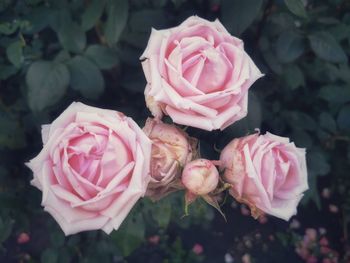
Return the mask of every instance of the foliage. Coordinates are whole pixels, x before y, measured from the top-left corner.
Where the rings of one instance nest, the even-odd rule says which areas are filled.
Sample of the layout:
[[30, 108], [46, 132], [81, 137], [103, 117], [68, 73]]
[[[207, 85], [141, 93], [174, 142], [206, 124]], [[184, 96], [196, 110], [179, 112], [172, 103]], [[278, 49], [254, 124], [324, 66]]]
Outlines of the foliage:
[[[310, 189], [303, 200], [306, 207], [321, 206], [318, 188], [326, 182], [338, 193], [345, 229], [350, 220], [350, 180], [348, 174], [350, 163], [350, 70], [348, 60], [350, 52], [350, 2], [345, 0], [178, 0], [62, 0], [0, 0], [0, 138], [0, 240], [2, 247], [0, 261], [9, 262], [30, 258], [30, 262], [110, 262], [122, 262], [124, 256], [129, 256], [139, 246], [147, 246], [145, 237], [158, 233], [169, 238], [163, 245], [162, 258], [169, 262], [194, 262], [196, 256], [186, 253], [180, 239], [167, 229], [190, 229], [198, 224], [204, 232], [209, 228], [214, 212], [198, 201], [190, 212], [191, 217], [180, 219], [183, 214], [183, 201], [181, 195], [173, 195], [156, 205], [150, 205], [148, 200], [144, 200], [125, 221], [121, 229], [109, 237], [99, 232], [85, 233], [65, 238], [50, 217], [40, 208], [40, 193], [30, 185], [31, 173], [22, 165], [36, 154], [41, 148], [40, 125], [51, 121], [73, 101], [78, 100], [93, 105], [119, 110], [132, 117], [141, 125], [148, 115], [145, 109], [143, 93], [145, 82], [139, 60], [141, 54], [146, 45], [152, 27], [159, 29], [177, 25], [190, 15], [195, 14], [210, 19], [219, 18], [231, 33], [244, 39], [246, 49], [266, 76], [252, 87], [253, 93], [249, 100], [249, 116], [222, 132], [208, 133], [193, 129], [188, 131], [201, 139], [201, 154], [210, 159], [218, 155], [213, 149], [222, 146], [235, 136], [243, 136], [256, 128], [292, 138], [298, 146], [307, 148]], [[15, 242], [20, 232], [29, 232], [35, 245], [24, 247]], [[230, 213], [230, 207], [224, 206], [226, 214]]]

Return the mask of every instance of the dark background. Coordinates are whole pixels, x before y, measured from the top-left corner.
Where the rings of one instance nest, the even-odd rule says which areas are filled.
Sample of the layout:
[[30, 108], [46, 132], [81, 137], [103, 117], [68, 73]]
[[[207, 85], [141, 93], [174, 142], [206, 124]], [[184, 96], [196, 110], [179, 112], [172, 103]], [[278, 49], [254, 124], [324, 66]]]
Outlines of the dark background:
[[[308, 249], [309, 256], [313, 255], [317, 262], [337, 258], [339, 262], [348, 262], [348, 226], [350, 215], [350, 145], [350, 70], [348, 60], [350, 52], [350, 1], [346, 0], [116, 0], [45, 0], [0, 0], [0, 262], [165, 262], [226, 262], [230, 256], [237, 262], [242, 262], [242, 256], [249, 255], [251, 262], [304, 262], [294, 250], [303, 242], [306, 229], [311, 228], [318, 232], [317, 238]], [[192, 206], [189, 217], [180, 219], [183, 214], [183, 193], [174, 194], [154, 205], [146, 199], [139, 203], [120, 229], [109, 236], [97, 231], [65, 237], [55, 222], [40, 206], [41, 193], [29, 184], [33, 174], [23, 165], [41, 150], [40, 126], [53, 120], [73, 101], [81, 101], [90, 105], [122, 111], [133, 118], [142, 126], [149, 113], [145, 106], [143, 93], [146, 82], [144, 78], [139, 59], [147, 43], [151, 28], [161, 29], [176, 26], [192, 14], [211, 20], [218, 18], [232, 34], [244, 40], [246, 51], [266, 76], [256, 82], [250, 90], [249, 113], [247, 117], [222, 132], [206, 132], [189, 128], [189, 133], [201, 140], [201, 155], [207, 158], [217, 158], [218, 154], [213, 147], [221, 148], [233, 138], [245, 135], [257, 128], [291, 138], [300, 147], [306, 147], [310, 189], [302, 200], [297, 217], [290, 222], [268, 217], [265, 223], [244, 215], [245, 209], [228, 197], [222, 208], [228, 219], [226, 223], [218, 213], [199, 201]], [[318, 241], [323, 237], [327, 238], [331, 252], [324, 254]], [[203, 246], [204, 252], [197, 256], [191, 249], [197, 243]], [[29, 242], [21, 243], [18, 239], [21, 233], [29, 235]], [[151, 243], [149, 237], [159, 236], [159, 243]]]

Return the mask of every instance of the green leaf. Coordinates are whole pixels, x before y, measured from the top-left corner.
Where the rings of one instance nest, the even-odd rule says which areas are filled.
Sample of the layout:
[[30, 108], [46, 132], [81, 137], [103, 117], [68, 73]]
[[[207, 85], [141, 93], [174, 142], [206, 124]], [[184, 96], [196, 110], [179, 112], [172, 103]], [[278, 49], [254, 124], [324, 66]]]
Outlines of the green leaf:
[[141, 245], [144, 239], [145, 233], [145, 227], [142, 215], [141, 213], [135, 213], [130, 215], [123, 223], [121, 227], [116, 231], [112, 232], [111, 237], [124, 256], [128, 256], [137, 248]]
[[261, 0], [223, 0], [221, 8], [222, 16], [222, 22], [232, 34], [238, 36], [244, 32], [254, 20], [258, 14], [261, 8], [263, 1]]
[[128, 16], [128, 0], [108, 0], [106, 8], [107, 14], [107, 19], [105, 27], [105, 31], [104, 31], [107, 42], [109, 45], [113, 45], [117, 43], [123, 30], [126, 25]]
[[81, 56], [77, 56], [68, 62], [68, 67], [71, 75], [70, 82], [71, 87], [76, 90], [80, 91], [83, 96], [90, 99], [96, 99], [103, 93], [104, 89], [104, 80], [102, 75], [100, 71], [95, 64], [88, 59]]
[[350, 91], [349, 87], [345, 85], [343, 86], [328, 85], [322, 87], [319, 92], [319, 96], [323, 99], [329, 102], [333, 103], [342, 104], [346, 102], [350, 101]]
[[297, 87], [305, 86], [305, 81], [303, 73], [300, 69], [296, 64], [292, 64], [286, 68], [283, 75], [283, 76], [289, 88], [293, 90], [299, 88]]
[[86, 57], [87, 57], [93, 61], [94, 61], [97, 66], [101, 69], [109, 69], [119, 63], [119, 61], [117, 53], [114, 49], [104, 46], [100, 45], [92, 45], [87, 48], [87, 49], [85, 53]]
[[[131, 31], [138, 32], [143, 32], [148, 34], [152, 31], [151, 30], [152, 27], [157, 29], [162, 28], [166, 28], [168, 25], [168, 18], [166, 13], [161, 9], [144, 9], [139, 11], [133, 12], [130, 15], [130, 19], [128, 25], [129, 26], [130, 26]], [[145, 17], [147, 17], [146, 21]]]
[[23, 57], [22, 42], [19, 40], [12, 43], [6, 48], [6, 52], [8, 60], [16, 67], [18, 68], [21, 66], [23, 59]]
[[55, 104], [63, 97], [69, 84], [70, 77], [69, 72], [67, 68], [64, 64], [47, 61], [38, 61], [31, 64], [26, 75], [26, 81], [28, 88], [28, 103], [30, 108], [34, 111], [41, 111], [46, 108]]
[[168, 225], [170, 221], [171, 217], [171, 204], [169, 201], [169, 199], [164, 199], [150, 205], [154, 206], [154, 209], [152, 209], [152, 216], [161, 228], [166, 228]]
[[309, 151], [307, 155], [307, 163], [310, 174], [315, 175], [315, 176], [320, 175], [322, 176], [328, 174], [330, 171], [330, 166], [324, 155], [321, 151]]
[[294, 14], [300, 17], [306, 18], [307, 16], [307, 14], [304, 6], [302, 0], [284, 0], [284, 2], [289, 10]]
[[300, 129], [303, 130], [313, 131], [316, 130], [318, 126], [317, 125], [314, 119], [309, 115], [303, 112], [299, 111], [288, 111], [283, 115], [285, 119], [287, 119], [290, 126], [291, 127], [296, 130]]
[[276, 54], [279, 61], [283, 63], [288, 63], [293, 61], [303, 54], [304, 50], [304, 42], [303, 38], [296, 33], [292, 31], [285, 31], [280, 34], [280, 35], [277, 40], [276, 47]]
[[26, 143], [24, 132], [17, 118], [14, 116], [8, 113], [9, 112], [0, 111], [0, 144], [1, 148], [3, 147], [7, 147], [11, 149], [17, 149], [25, 147]]
[[64, 49], [65, 49], [72, 52], [79, 53], [85, 48], [86, 42], [86, 37], [84, 32], [81, 27], [77, 24], [73, 22], [69, 23], [70, 22], [67, 22], [63, 23], [58, 32], [58, 37], [60, 42]]
[[337, 63], [347, 62], [347, 57], [341, 46], [339, 45], [332, 35], [327, 32], [317, 32], [309, 36], [309, 39], [312, 50], [314, 51], [317, 56], [327, 61]]
[[3, 80], [4, 80], [12, 76], [17, 73], [18, 70], [19, 69], [13, 66], [1, 65], [0, 66], [0, 79]]
[[321, 127], [326, 130], [330, 132], [335, 133], [337, 129], [337, 125], [333, 117], [330, 113], [326, 112], [322, 112], [319, 116], [319, 120], [320, 126]]
[[7, 22], [0, 23], [0, 33], [6, 35], [10, 35], [14, 33], [18, 28], [19, 26], [19, 22], [18, 21], [14, 22], [11, 22], [13, 23]]
[[0, 245], [9, 238], [10, 234], [11, 234], [14, 222], [15, 221], [9, 218], [4, 218], [0, 217]]
[[89, 30], [94, 27], [94, 26], [100, 18], [103, 12], [106, 2], [106, 0], [92, 0], [83, 13], [81, 19], [81, 23], [82, 29], [86, 31]]
[[350, 105], [345, 105], [340, 111], [337, 118], [337, 122], [340, 129], [349, 132], [350, 130]]
[[62, 231], [60, 230], [56, 231], [53, 231], [50, 235], [50, 240], [53, 247], [58, 248], [64, 245], [65, 239], [65, 237]]
[[51, 248], [46, 248], [48, 249], [44, 250], [41, 256], [41, 263], [56, 263], [58, 260], [58, 252], [55, 250]]

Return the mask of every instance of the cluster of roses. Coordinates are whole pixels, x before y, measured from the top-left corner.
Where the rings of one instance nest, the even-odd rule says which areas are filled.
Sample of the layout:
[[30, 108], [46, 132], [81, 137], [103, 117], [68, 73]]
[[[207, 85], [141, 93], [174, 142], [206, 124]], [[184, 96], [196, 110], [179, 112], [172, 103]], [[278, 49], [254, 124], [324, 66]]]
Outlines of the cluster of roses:
[[245, 51], [241, 40], [230, 35], [218, 20], [212, 22], [196, 17], [190, 17], [177, 27], [159, 31], [153, 30], [147, 47], [141, 58], [143, 68], [147, 81], [145, 92], [146, 103], [155, 118], [147, 120], [144, 129], [140, 128], [132, 119], [120, 112], [92, 107], [79, 103], [72, 103], [52, 124], [42, 126], [43, 148], [39, 155], [27, 164], [35, 175], [31, 183], [42, 191], [42, 205], [56, 220], [67, 235], [87, 230], [101, 229], [108, 233], [119, 227], [139, 198], [146, 195], [156, 201], [174, 191], [185, 189], [187, 205], [199, 196], [204, 198], [208, 203], [218, 208], [216, 195], [227, 188], [233, 197], [249, 206], [254, 217], [266, 213], [288, 220], [296, 211], [296, 207], [308, 185], [304, 149], [297, 148], [289, 139], [267, 133], [263, 136], [258, 133], [232, 140], [221, 152], [220, 160], [199, 159], [196, 140], [174, 124], [166, 124], [161, 121], [163, 114], [169, 115], [175, 123], [208, 130], [223, 129], [247, 115], [247, 90], [262, 75]]

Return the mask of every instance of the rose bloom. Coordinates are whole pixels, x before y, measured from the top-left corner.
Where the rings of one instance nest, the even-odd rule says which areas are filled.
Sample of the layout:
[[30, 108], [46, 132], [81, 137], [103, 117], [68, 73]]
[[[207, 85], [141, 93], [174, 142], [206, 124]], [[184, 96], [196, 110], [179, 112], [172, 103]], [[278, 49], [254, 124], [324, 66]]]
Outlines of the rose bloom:
[[161, 118], [164, 113], [170, 116], [175, 123], [181, 124], [208, 130], [223, 129], [247, 115], [247, 93], [249, 88], [262, 74], [245, 51], [243, 41], [230, 35], [221, 23], [217, 20], [211, 22], [193, 15], [176, 27], [163, 30], [157, 30], [153, 29], [146, 49], [141, 57], [142, 64], [147, 83], [145, 90], [145, 97], [147, 106], [155, 117]]
[[102, 229], [107, 233], [118, 228], [139, 198], [145, 194], [146, 188], [150, 179], [149, 170], [151, 147], [151, 142], [133, 120], [116, 111], [101, 109], [88, 106], [81, 103], [73, 103], [55, 120], [49, 125], [44, 125], [42, 129], [43, 148], [39, 155], [27, 164], [34, 174], [32, 184], [43, 192], [42, 203], [46, 211], [50, 213], [60, 225], [66, 235], [88, 230]]
[[180, 183], [179, 185], [182, 168], [196, 155], [197, 149], [197, 140], [190, 137], [182, 130], [173, 125], [165, 124], [160, 121], [149, 118], [146, 122], [145, 126], [143, 129], [146, 134], [152, 141], [151, 168], [151, 178], [146, 195], [156, 200], [163, 197], [169, 193], [179, 189]]
[[219, 180], [219, 174], [217, 169], [213, 163], [209, 160], [203, 159], [196, 159], [186, 165], [183, 171], [182, 176], [182, 183], [190, 193], [197, 195], [204, 195], [208, 194], [213, 191], [217, 187]]
[[246, 203], [251, 207], [253, 215], [257, 216], [260, 210], [268, 214], [287, 220], [296, 213], [296, 208], [304, 193], [308, 189], [307, 176], [307, 170], [305, 156], [305, 149], [298, 148], [286, 138], [277, 136], [270, 133], [263, 135], [257, 133], [252, 135], [241, 138], [235, 139], [226, 146], [221, 153], [220, 159], [222, 162], [221, 169], [225, 169], [224, 174], [224, 179], [232, 185], [230, 192], [237, 200]]

